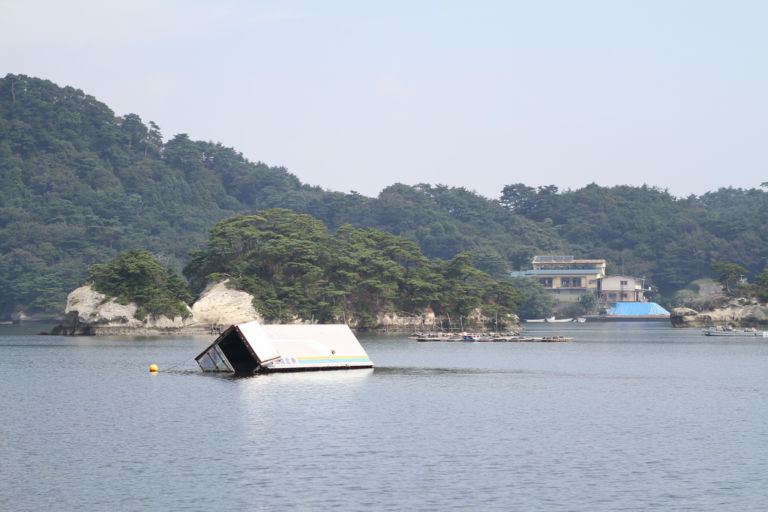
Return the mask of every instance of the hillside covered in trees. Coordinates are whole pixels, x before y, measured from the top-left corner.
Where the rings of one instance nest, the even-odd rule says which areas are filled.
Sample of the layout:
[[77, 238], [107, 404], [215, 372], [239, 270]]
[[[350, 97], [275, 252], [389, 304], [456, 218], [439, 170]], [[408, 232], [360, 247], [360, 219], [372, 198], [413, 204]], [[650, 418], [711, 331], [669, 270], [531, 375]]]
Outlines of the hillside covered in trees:
[[239, 289], [252, 293], [257, 310], [269, 321], [286, 322], [296, 318], [324, 323], [353, 321], [357, 327], [374, 327], [378, 325], [377, 316], [382, 313], [418, 318], [427, 309], [459, 326], [478, 309], [497, 326], [507, 325], [510, 317], [527, 298], [507, 280], [496, 281], [472, 265], [470, 253], [460, 253], [449, 260], [427, 259], [413, 241], [371, 228], [357, 229], [348, 224], [342, 225], [332, 237], [324, 224], [310, 215], [294, 213], [284, 209], [272, 209], [247, 216], [238, 216], [224, 220], [213, 227], [207, 250], [193, 252], [191, 262], [183, 269], [194, 289], [199, 292], [207, 283], [227, 278]]
[[528, 267], [533, 254], [566, 253], [585, 258], [607, 258], [610, 273], [622, 272], [645, 277], [659, 292], [656, 298], [660, 303], [694, 279], [713, 275], [709, 265], [718, 261], [742, 265], [754, 279], [768, 264], [768, 192], [757, 188], [747, 190], [730, 188], [680, 199], [656, 188], [623, 186], [606, 188], [593, 184], [577, 190], [559, 191], [555, 185], [535, 189], [516, 182], [513, 171], [498, 199], [485, 198], [466, 189], [424, 184], [413, 186], [393, 184], [374, 198], [329, 191], [305, 185], [285, 169], [247, 160], [234, 149], [212, 142], [195, 141], [183, 133], [164, 139], [160, 127], [133, 114], [116, 114], [107, 106], [82, 91], [27, 76], [8, 75], [0, 81], [0, 319], [20, 313], [56, 315], [62, 311], [67, 292], [85, 282], [90, 265], [106, 263], [125, 250], [145, 249], [164, 265], [179, 271], [188, 264], [202, 265], [197, 252], [190, 260], [190, 251], [206, 251], [211, 229], [223, 220], [276, 207], [314, 216], [333, 233], [347, 223], [353, 231], [370, 228], [413, 240], [425, 257], [451, 261], [456, 255], [471, 252], [472, 264], [497, 279], [505, 276], [508, 270]]

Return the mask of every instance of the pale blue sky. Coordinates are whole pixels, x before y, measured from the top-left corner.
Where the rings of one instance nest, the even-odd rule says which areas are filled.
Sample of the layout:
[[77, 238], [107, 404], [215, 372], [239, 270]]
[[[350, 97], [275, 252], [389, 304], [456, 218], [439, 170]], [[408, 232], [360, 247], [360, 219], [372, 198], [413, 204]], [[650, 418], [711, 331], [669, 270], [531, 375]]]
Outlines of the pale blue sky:
[[443, 184], [466, 187], [488, 197], [497, 198], [504, 185], [519, 182], [533, 186], [554, 184], [565, 190], [592, 183], [660, 186], [679, 196], [704, 193], [723, 186], [756, 187], [768, 179], [768, 1], [538, 1], [236, 2], [134, 0], [130, 2], [0, 0], [0, 74], [23, 73], [82, 89], [108, 104], [119, 116], [133, 112], [159, 124], [166, 139], [180, 132], [236, 148], [250, 160], [285, 166], [305, 183], [372, 196], [393, 182]]

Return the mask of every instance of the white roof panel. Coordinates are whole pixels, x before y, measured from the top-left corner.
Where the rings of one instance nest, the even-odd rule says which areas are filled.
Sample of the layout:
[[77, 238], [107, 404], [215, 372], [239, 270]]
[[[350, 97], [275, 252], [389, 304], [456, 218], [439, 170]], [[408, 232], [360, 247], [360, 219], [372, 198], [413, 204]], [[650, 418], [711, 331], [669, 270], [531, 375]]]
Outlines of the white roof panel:
[[244, 339], [251, 347], [258, 358], [260, 363], [263, 364], [280, 358], [281, 354], [272, 342], [269, 335], [265, 332], [262, 326], [256, 321], [236, 325]]
[[296, 369], [346, 367], [369, 367], [374, 366], [368, 355], [350, 328], [346, 325], [295, 325], [279, 324], [262, 326], [281, 355], [281, 359], [269, 366], [273, 369]]

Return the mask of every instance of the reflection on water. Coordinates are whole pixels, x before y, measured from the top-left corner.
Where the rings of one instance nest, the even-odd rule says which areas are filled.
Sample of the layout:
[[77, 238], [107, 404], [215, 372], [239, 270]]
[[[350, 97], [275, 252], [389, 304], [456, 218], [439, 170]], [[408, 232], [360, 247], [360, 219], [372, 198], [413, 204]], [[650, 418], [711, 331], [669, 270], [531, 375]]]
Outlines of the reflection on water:
[[[0, 509], [5, 510], [216, 510], [225, 507], [257, 510], [615, 510], [763, 510], [768, 496], [763, 480], [768, 468], [768, 342], [762, 339], [712, 341], [697, 330], [675, 330], [662, 323], [589, 324], [528, 327], [532, 335], [567, 334], [576, 338], [570, 343], [419, 343], [396, 336], [360, 336], [375, 365], [374, 369], [234, 377], [200, 372], [193, 358], [212, 340], [203, 337], [135, 339], [41, 337], [0, 329], [0, 461]], [[156, 376], [147, 371], [152, 362], [161, 368]]]

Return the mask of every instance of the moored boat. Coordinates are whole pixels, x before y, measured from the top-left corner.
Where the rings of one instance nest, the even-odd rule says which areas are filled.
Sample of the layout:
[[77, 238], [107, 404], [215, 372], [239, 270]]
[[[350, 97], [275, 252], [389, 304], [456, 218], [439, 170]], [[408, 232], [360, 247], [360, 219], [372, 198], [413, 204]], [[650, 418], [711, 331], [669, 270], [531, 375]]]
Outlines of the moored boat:
[[768, 331], [761, 331], [754, 328], [735, 329], [729, 326], [725, 326], [719, 327], [713, 326], [704, 330], [703, 334], [707, 336], [714, 336], [733, 337], [744, 336], [755, 337], [760, 336], [768, 338]]
[[540, 323], [553, 322], [555, 321], [555, 317], [553, 316], [548, 318], [534, 319], [527, 319], [523, 320], [524, 322], [529, 323]]
[[551, 317], [538, 319], [526, 319], [522, 321], [529, 323], [563, 323], [578, 322], [582, 322], [586, 321], [586, 318], [561, 318], [559, 319], [554, 316]]
[[410, 338], [420, 342], [481, 342], [479, 343], [494, 342], [563, 342], [570, 341], [574, 338], [559, 335], [538, 337], [520, 335], [519, 333], [501, 334], [492, 333], [479, 335], [477, 334], [469, 335], [464, 333], [458, 334], [441, 336], [435, 335]]

